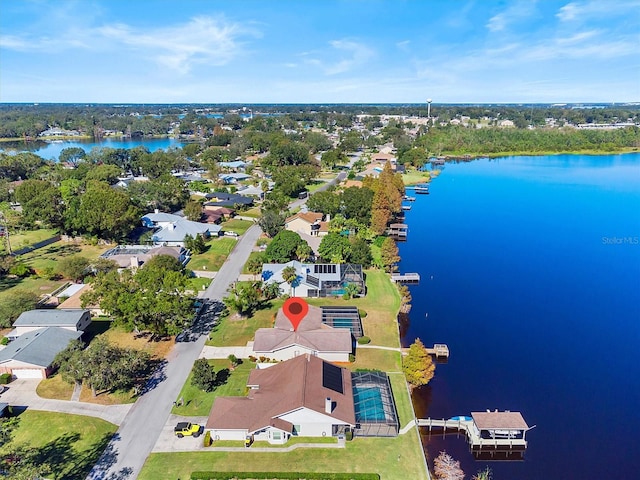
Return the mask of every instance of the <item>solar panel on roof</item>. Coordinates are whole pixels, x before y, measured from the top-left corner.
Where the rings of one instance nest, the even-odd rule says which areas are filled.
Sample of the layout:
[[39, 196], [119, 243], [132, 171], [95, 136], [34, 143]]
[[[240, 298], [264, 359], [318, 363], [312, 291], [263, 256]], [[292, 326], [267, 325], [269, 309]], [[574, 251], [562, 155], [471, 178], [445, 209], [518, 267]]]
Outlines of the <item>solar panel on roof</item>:
[[323, 387], [328, 388], [338, 393], [343, 394], [343, 388], [342, 369], [332, 364], [323, 361], [323, 377], [322, 379]]

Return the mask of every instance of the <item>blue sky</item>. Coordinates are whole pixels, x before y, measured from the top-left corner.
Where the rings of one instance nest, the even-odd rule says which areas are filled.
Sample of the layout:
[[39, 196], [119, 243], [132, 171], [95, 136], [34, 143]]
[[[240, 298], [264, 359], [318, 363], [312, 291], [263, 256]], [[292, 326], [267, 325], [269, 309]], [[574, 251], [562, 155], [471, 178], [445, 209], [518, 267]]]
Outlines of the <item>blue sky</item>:
[[416, 103], [432, 98], [434, 103], [567, 102], [619, 102], [640, 101], [640, 0], [376, 0], [168, 0], [0, 0], [0, 102], [255, 103]]

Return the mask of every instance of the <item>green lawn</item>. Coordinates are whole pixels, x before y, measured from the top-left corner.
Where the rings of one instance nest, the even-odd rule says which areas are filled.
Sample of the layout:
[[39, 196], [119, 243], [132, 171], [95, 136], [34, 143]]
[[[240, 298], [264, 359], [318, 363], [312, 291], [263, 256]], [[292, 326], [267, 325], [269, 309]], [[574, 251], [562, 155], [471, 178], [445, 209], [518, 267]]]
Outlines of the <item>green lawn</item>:
[[238, 215], [247, 217], [256, 218], [256, 219], [261, 217], [261, 214], [260, 207], [254, 207], [244, 211], [237, 211]]
[[348, 300], [340, 298], [319, 298], [307, 299], [309, 304], [318, 306], [329, 305], [352, 305], [367, 312], [367, 316], [362, 319], [364, 334], [371, 338], [371, 343], [375, 345], [395, 347], [400, 347], [399, 342], [397, 320], [397, 314], [400, 304], [400, 298], [397, 288], [390, 280], [389, 275], [382, 271], [372, 269], [365, 271], [366, 277], [367, 293], [365, 297]]
[[390, 381], [393, 392], [401, 428], [407, 425], [410, 421], [414, 419], [414, 415], [413, 408], [411, 404], [411, 399], [408, 392], [404, 374], [402, 373], [391, 373], [389, 376]]
[[[37, 449], [35, 462], [39, 464], [48, 463], [52, 468], [53, 478], [62, 478], [72, 480], [84, 479], [104, 450], [111, 437], [117, 430], [116, 426], [97, 418], [77, 415], [27, 410], [19, 415], [19, 425], [11, 442], [3, 447], [5, 451], [10, 448], [22, 445]], [[0, 450], [0, 457], [4, 451]]]
[[348, 472], [379, 473], [382, 480], [424, 479], [427, 475], [424, 466], [419, 439], [415, 432], [411, 430], [408, 434], [394, 438], [357, 438], [347, 444], [345, 449], [302, 448], [288, 452], [220, 452], [152, 453], [148, 458], [138, 478], [142, 480], [187, 479], [192, 471], [239, 471], [280, 471], [284, 470], [297, 471], [301, 470], [319, 472]]
[[245, 233], [254, 223], [254, 222], [248, 220], [236, 219], [231, 219], [221, 224], [224, 231], [232, 231], [241, 235]]
[[[258, 257], [263, 255], [264, 252], [258, 251], [252, 251], [250, 254], [249, 258], [243, 267], [242, 273], [245, 274], [250, 274], [250, 273], [247, 269], [247, 265], [251, 259]], [[260, 275], [257, 275], [255, 278], [260, 279]]]
[[228, 345], [243, 346], [254, 338], [255, 332], [258, 328], [265, 328], [272, 327], [274, 322], [276, 311], [282, 306], [283, 300], [272, 300], [272, 308], [257, 311], [252, 317], [246, 318], [232, 315], [221, 319], [220, 323], [213, 329], [206, 344], [214, 346], [230, 346]]
[[82, 244], [78, 245], [61, 241], [59, 241], [45, 247], [25, 254], [18, 257], [18, 261], [23, 261], [37, 272], [41, 272], [48, 268], [52, 268], [55, 272], [57, 266], [57, 262], [62, 258], [74, 255], [78, 255], [93, 260], [110, 248], [110, 246], [98, 246], [86, 244]]
[[353, 369], [378, 369], [387, 372], [397, 372], [401, 370], [401, 356], [400, 352], [386, 350], [367, 348], [360, 348], [356, 347], [356, 361], [348, 365]]
[[[244, 396], [248, 393], [246, 386], [250, 371], [255, 367], [255, 363], [245, 360], [231, 372], [231, 374], [225, 384], [218, 387], [212, 392], [205, 392], [191, 385], [192, 374], [190, 373], [176, 400], [182, 399], [184, 403], [183, 406], [173, 408], [172, 413], [177, 415], [192, 416], [208, 416], [216, 396]], [[208, 361], [214, 368], [216, 372], [224, 368], [229, 368], [229, 361], [225, 359], [217, 359]]]
[[427, 183], [431, 180], [431, 176], [429, 172], [423, 172], [415, 170], [409, 170], [408, 172], [402, 175], [403, 181], [405, 185], [412, 185], [422, 183]]
[[189, 279], [187, 289], [192, 290], [197, 296], [197, 292], [201, 291], [206, 289], [211, 282], [211, 278], [197, 277], [193, 277]]
[[199, 270], [218, 271], [224, 263], [226, 259], [235, 246], [237, 241], [235, 238], [227, 237], [209, 239], [206, 243], [208, 248], [204, 253], [194, 255], [186, 266], [191, 270]]
[[[20, 230], [16, 232], [10, 227], [10, 241], [12, 250], [17, 250], [27, 246], [44, 240], [52, 237], [58, 234], [58, 230], [54, 229]], [[4, 253], [6, 249], [6, 242], [4, 238], [0, 240], [0, 253]]]

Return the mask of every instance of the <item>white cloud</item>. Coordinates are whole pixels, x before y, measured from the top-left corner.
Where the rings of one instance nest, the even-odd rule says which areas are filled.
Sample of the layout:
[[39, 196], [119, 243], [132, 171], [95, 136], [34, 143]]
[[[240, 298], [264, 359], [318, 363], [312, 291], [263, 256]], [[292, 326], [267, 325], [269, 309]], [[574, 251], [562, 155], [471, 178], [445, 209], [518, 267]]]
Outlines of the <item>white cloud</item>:
[[571, 2], [560, 8], [556, 16], [559, 20], [565, 22], [576, 21], [580, 21], [592, 18], [596, 18], [616, 16], [628, 14], [638, 16], [638, 10], [640, 7], [640, 1], [636, 0], [611, 2], [602, 0], [593, 0], [584, 2]]
[[226, 64], [241, 52], [244, 43], [242, 39], [250, 36], [255, 37], [259, 36], [258, 32], [243, 25], [227, 21], [223, 18], [215, 19], [207, 16], [193, 17], [187, 23], [152, 29], [135, 28], [123, 23], [104, 25], [96, 28], [70, 29], [53, 38], [49, 36], [10, 35], [0, 36], [0, 47], [20, 51], [50, 51], [57, 52], [73, 49], [82, 49], [94, 51], [105, 50], [130, 50], [144, 59], [151, 59], [161, 65], [181, 74], [188, 73], [197, 63], [218, 66]]
[[531, 17], [535, 11], [535, 1], [528, 0], [521, 0], [509, 6], [502, 12], [491, 17], [486, 25], [487, 28], [492, 32], [496, 32], [503, 31], [514, 23]]
[[181, 73], [186, 73], [196, 64], [223, 65], [227, 63], [241, 51], [240, 37], [249, 33], [255, 35], [256, 33], [248, 30], [238, 24], [231, 23], [207, 17], [195, 17], [185, 24], [147, 31], [137, 30], [123, 24], [107, 26], [98, 29], [98, 33], [134, 50], [139, 51], [152, 58], [162, 65]]

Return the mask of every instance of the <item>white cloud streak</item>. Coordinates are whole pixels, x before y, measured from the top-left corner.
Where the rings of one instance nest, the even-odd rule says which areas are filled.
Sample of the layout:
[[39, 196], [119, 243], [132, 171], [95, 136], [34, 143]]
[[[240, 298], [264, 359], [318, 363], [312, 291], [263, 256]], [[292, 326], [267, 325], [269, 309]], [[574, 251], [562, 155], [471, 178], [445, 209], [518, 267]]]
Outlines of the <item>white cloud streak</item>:
[[610, 17], [624, 15], [628, 14], [638, 16], [638, 9], [640, 9], [640, 1], [636, 0], [626, 1], [617, 1], [613, 2], [601, 0], [593, 0], [584, 2], [571, 2], [560, 8], [556, 16], [561, 22], [569, 22], [582, 21], [594, 18]]
[[485, 26], [492, 32], [499, 32], [505, 30], [513, 24], [522, 20], [529, 18], [534, 14], [537, 2], [529, 0], [521, 0], [506, 8], [504, 11], [491, 17]]

